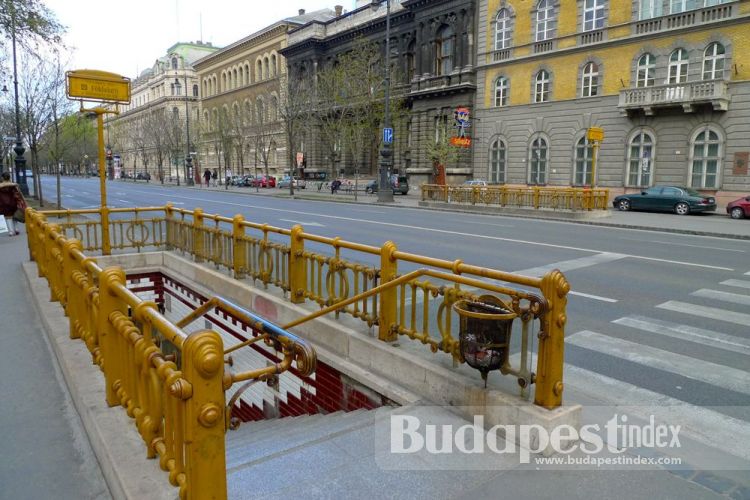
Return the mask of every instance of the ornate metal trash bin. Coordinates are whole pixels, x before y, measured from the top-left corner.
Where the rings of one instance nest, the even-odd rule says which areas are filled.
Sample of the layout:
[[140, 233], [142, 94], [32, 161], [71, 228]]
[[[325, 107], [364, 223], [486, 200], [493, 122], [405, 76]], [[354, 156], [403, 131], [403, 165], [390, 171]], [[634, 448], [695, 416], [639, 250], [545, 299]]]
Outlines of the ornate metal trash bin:
[[454, 309], [460, 317], [459, 338], [459, 343], [461, 354], [468, 365], [480, 371], [486, 387], [486, 382], [489, 371], [508, 367], [508, 361], [513, 319], [518, 315], [496, 297], [489, 295], [482, 295], [478, 301], [460, 300], [453, 304]]

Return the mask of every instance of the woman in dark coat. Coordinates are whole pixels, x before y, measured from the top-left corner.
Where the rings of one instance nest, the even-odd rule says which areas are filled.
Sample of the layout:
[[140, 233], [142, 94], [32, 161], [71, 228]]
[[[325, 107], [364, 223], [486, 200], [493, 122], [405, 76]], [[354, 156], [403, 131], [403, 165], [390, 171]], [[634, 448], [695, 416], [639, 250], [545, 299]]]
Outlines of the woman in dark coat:
[[19, 208], [25, 209], [26, 204], [18, 185], [10, 181], [10, 174], [4, 171], [0, 184], [0, 215], [4, 215], [9, 232], [9, 236], [14, 236], [21, 233], [16, 228], [13, 216]]

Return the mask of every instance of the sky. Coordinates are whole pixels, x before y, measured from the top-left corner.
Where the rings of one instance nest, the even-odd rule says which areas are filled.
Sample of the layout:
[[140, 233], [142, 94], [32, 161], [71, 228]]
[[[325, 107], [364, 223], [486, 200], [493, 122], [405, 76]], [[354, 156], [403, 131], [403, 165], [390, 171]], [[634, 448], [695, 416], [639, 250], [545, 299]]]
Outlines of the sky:
[[64, 41], [73, 51], [70, 69], [93, 69], [113, 72], [132, 78], [160, 57], [176, 42], [196, 41], [201, 39], [216, 46], [226, 46], [281, 19], [297, 15], [299, 9], [304, 8], [307, 12], [342, 5], [346, 11], [353, 9], [355, 0], [101, 0], [43, 0], [67, 29]]

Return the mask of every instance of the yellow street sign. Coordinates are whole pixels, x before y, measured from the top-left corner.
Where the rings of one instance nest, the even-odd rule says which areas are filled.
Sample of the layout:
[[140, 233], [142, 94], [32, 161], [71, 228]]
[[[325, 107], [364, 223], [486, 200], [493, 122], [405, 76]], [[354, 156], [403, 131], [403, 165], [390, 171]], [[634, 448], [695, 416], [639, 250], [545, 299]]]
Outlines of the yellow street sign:
[[81, 99], [111, 103], [121, 103], [126, 104], [130, 103], [130, 79], [114, 73], [95, 70], [76, 70], [66, 72], [67, 80], [67, 96], [72, 99]]
[[587, 137], [588, 141], [593, 142], [601, 142], [604, 137], [604, 130], [599, 127], [590, 127], [587, 131]]

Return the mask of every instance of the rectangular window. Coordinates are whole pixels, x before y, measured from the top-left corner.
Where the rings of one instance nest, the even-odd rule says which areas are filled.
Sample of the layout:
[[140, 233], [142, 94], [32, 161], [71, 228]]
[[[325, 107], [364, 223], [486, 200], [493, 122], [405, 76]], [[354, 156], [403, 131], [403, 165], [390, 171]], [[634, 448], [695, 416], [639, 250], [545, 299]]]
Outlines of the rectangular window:
[[590, 31], [600, 29], [604, 27], [604, 0], [584, 0], [583, 23], [583, 31]]
[[652, 18], [659, 17], [663, 15], [662, 8], [662, 0], [641, 0], [639, 6], [639, 20], [651, 19]]

